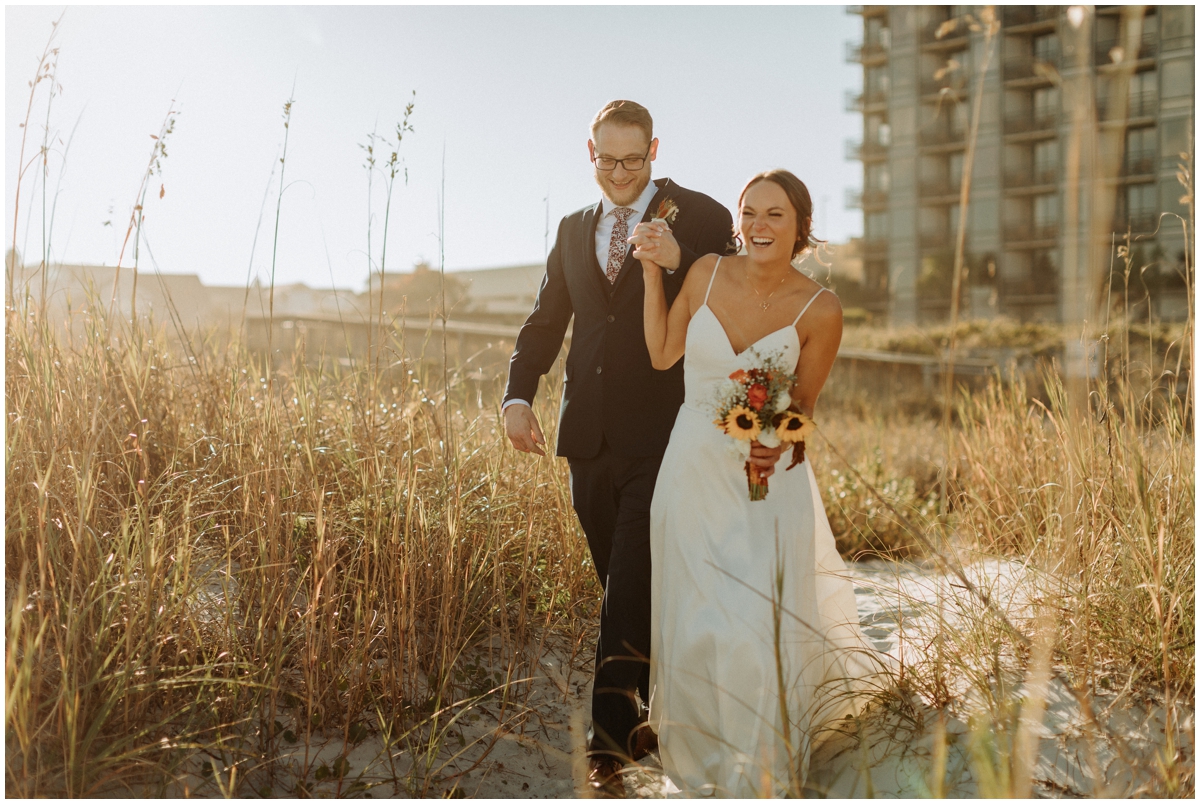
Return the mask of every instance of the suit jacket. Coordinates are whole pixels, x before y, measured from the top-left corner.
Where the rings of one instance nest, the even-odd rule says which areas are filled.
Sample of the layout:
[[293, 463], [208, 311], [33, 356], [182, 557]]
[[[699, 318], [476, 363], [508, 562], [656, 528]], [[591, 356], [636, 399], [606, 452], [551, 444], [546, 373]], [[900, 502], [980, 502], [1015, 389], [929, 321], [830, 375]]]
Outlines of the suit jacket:
[[[645, 343], [643, 323], [644, 284], [642, 267], [630, 252], [615, 283], [610, 284], [596, 260], [595, 235], [600, 209], [599, 202], [562, 218], [533, 310], [520, 331], [510, 363], [505, 399], [534, 400], [540, 377], [551, 369], [562, 345], [569, 322], [574, 315], [572, 341], [567, 359], [556, 454], [568, 458], [594, 458], [605, 440], [616, 454], [628, 457], [651, 457], [663, 454], [684, 394], [682, 361], [664, 372], [653, 369]], [[710, 253], [726, 254], [732, 235], [731, 215], [722, 205], [706, 195], [680, 187], [669, 179], [655, 180], [658, 190], [642, 220], [649, 221], [663, 199], [672, 198], [680, 210], [671, 228], [681, 250], [680, 267], [663, 280], [668, 305], [676, 298], [689, 268], [701, 256]]]

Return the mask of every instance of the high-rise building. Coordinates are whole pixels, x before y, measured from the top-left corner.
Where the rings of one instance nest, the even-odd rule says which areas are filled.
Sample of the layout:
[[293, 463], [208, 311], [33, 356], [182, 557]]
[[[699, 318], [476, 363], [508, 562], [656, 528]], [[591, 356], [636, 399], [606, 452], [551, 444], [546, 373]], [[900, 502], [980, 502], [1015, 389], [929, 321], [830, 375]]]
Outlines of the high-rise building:
[[1123, 7], [995, 6], [995, 32], [989, 36], [984, 6], [850, 6], [863, 19], [863, 42], [848, 44], [847, 59], [863, 65], [863, 90], [847, 97], [847, 108], [863, 113], [863, 139], [847, 144], [847, 157], [863, 161], [863, 185], [846, 200], [864, 211], [863, 274], [868, 309], [898, 324], [943, 318], [949, 310], [962, 181], [976, 96], [980, 95], [978, 129], [970, 174], [961, 310], [973, 318], [1005, 315], [1024, 320], [1076, 321], [1085, 302], [1104, 290], [1115, 233], [1133, 232], [1135, 268], [1151, 266], [1134, 277], [1135, 296], [1158, 316], [1178, 318], [1188, 310], [1182, 274], [1186, 240], [1179, 220], [1159, 213], [1188, 214], [1176, 174], [1182, 153], [1192, 151], [1194, 116], [1194, 6], [1145, 6], [1139, 11]]

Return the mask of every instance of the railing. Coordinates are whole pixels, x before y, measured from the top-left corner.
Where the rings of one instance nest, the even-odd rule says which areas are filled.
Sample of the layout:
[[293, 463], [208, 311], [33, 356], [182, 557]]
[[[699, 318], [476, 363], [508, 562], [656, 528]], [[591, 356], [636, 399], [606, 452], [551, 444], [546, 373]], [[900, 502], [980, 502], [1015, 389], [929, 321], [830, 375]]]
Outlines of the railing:
[[868, 141], [864, 143], [854, 140], [845, 140], [845, 158], [848, 160], [868, 160], [881, 157], [886, 156], [888, 150], [887, 146], [875, 141]]
[[1194, 35], [1181, 35], [1179, 36], [1164, 37], [1162, 41], [1162, 50], [1167, 51], [1187, 49], [1194, 49]]
[[861, 209], [865, 207], [878, 207], [886, 205], [888, 198], [888, 191], [872, 188], [861, 190], [854, 188], [846, 188], [844, 199], [845, 209]]
[[918, 241], [921, 248], [926, 249], [939, 248], [946, 247], [950, 241], [950, 237], [948, 232], [942, 231], [940, 232], [923, 232], [919, 233]]
[[1155, 212], [1138, 211], [1136, 212], [1119, 214], [1114, 223], [1114, 230], [1119, 232], [1130, 231], [1134, 233], [1147, 233], [1155, 231], [1159, 223], [1159, 213]]
[[1061, 8], [1057, 6], [1007, 6], [1003, 8], [1002, 20], [1004, 26], [1011, 26], [1056, 20]]
[[1014, 170], [1005, 173], [1005, 187], [1018, 188], [1052, 184], [1057, 181], [1058, 173], [1058, 167], [1044, 167], [1036, 169]]
[[865, 207], [879, 207], [887, 204], [889, 196], [889, 191], [876, 188], [865, 188], [859, 195], [860, 204]]
[[858, 92], [854, 90], [846, 90], [844, 97], [844, 110], [848, 112], [861, 112], [868, 106], [885, 103], [887, 99], [887, 93], [878, 89], [862, 92]]
[[967, 82], [966, 77], [956, 74], [946, 76], [941, 79], [937, 79], [930, 77], [922, 77], [920, 84], [920, 93], [924, 95], [939, 94], [943, 89], [947, 89], [953, 92], [965, 92]]
[[944, 126], [920, 130], [920, 141], [922, 145], [941, 145], [965, 142], [966, 133], [965, 130], [959, 130]]
[[1057, 110], [1043, 109], [1035, 109], [1031, 111], [1012, 112], [1005, 116], [1004, 127], [1005, 133], [1024, 133], [1051, 130], [1057, 127], [1059, 114]]
[[[1129, 93], [1128, 100], [1126, 118], [1153, 117], [1158, 111], [1158, 94], [1156, 90], [1143, 90]], [[1116, 114], [1115, 104], [1112, 99], [1107, 96], [1097, 97], [1097, 116], [1102, 119], [1114, 119], [1110, 116]]]
[[[1111, 50], [1118, 46], [1123, 46], [1124, 40], [1117, 38], [1108, 38], [1103, 40], [1097, 40], [1094, 52], [1094, 60], [1097, 65], [1107, 64], [1111, 62]], [[1157, 54], [1159, 42], [1158, 31], [1153, 31], [1143, 32], [1139, 44], [1137, 59], [1153, 58]]]
[[873, 257], [886, 256], [888, 252], [889, 242], [888, 238], [879, 237], [869, 239], [865, 238], [861, 241], [861, 248], [864, 255]]
[[959, 19], [956, 25], [945, 33], [942, 37], [938, 38], [937, 33], [948, 20], [939, 20], [932, 22], [924, 27], [921, 32], [921, 43], [926, 44], [943, 44], [966, 39], [969, 30], [964, 20]]
[[1059, 233], [1059, 223], [1055, 221], [1044, 221], [1042, 222], [1011, 224], [1004, 226], [1004, 238], [1009, 241], [1025, 241], [1048, 240], [1057, 238]]
[[886, 57], [888, 50], [879, 42], [867, 42], [861, 43], [847, 42], [845, 46], [845, 62], [850, 63], [860, 63]]
[[945, 179], [926, 179], [919, 182], [919, 188], [922, 196], [943, 196], [958, 193], [960, 189], [960, 183]]
[[1131, 151], [1126, 152], [1122, 169], [1123, 176], [1151, 174], [1155, 172], [1155, 164], [1157, 160], [1157, 149], [1150, 148]]
[[1037, 78], [1046, 78], [1045, 74], [1037, 69], [1038, 64], [1050, 65], [1057, 68], [1060, 60], [1059, 53], [1054, 53], [1046, 58], [1030, 57], [1012, 57], [1004, 61], [1004, 78], [1007, 80]]

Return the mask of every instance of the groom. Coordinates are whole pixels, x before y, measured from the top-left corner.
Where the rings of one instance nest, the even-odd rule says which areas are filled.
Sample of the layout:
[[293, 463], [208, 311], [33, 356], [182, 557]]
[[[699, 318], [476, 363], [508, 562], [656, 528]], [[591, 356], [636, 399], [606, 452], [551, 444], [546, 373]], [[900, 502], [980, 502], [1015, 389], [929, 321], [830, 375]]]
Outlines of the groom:
[[[515, 449], [544, 456], [545, 439], [530, 406], [542, 375], [553, 367], [573, 315], [574, 325], [566, 372], [556, 453], [568, 459], [573, 504], [583, 528], [604, 594], [596, 656], [589, 755], [589, 786], [602, 795], [623, 796], [619, 773], [624, 763], [645, 755], [657, 744], [635, 695], [648, 703], [650, 626], [650, 504], [658, 471], [684, 392], [682, 361], [667, 371], [653, 370], [645, 344], [643, 326], [643, 275], [628, 243], [635, 242], [643, 255], [669, 271], [663, 282], [668, 304], [676, 298], [690, 266], [705, 253], [725, 254], [732, 234], [730, 213], [712, 198], [663, 179], [651, 182], [651, 166], [658, 148], [649, 111], [633, 101], [609, 102], [593, 119], [588, 147], [602, 199], [562, 219], [533, 311], [520, 331], [511, 361], [504, 405], [505, 430]], [[662, 204], [678, 209], [670, 226], [650, 222]]]

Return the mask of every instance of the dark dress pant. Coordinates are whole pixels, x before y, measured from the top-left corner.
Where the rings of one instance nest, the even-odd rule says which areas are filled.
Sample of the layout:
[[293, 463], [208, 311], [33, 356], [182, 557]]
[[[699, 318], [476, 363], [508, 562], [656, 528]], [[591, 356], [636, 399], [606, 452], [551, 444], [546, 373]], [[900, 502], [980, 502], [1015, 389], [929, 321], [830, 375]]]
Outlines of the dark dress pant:
[[604, 590], [592, 699], [592, 732], [588, 752], [611, 752], [626, 760], [632, 752], [630, 738], [636, 727], [646, 719], [634, 693], [639, 693], [643, 702], [649, 701], [649, 672], [651, 591], [650, 506], [662, 457], [624, 457], [614, 454], [605, 442], [597, 456], [587, 459], [569, 459], [572, 501], [586, 536], [597, 573]]

